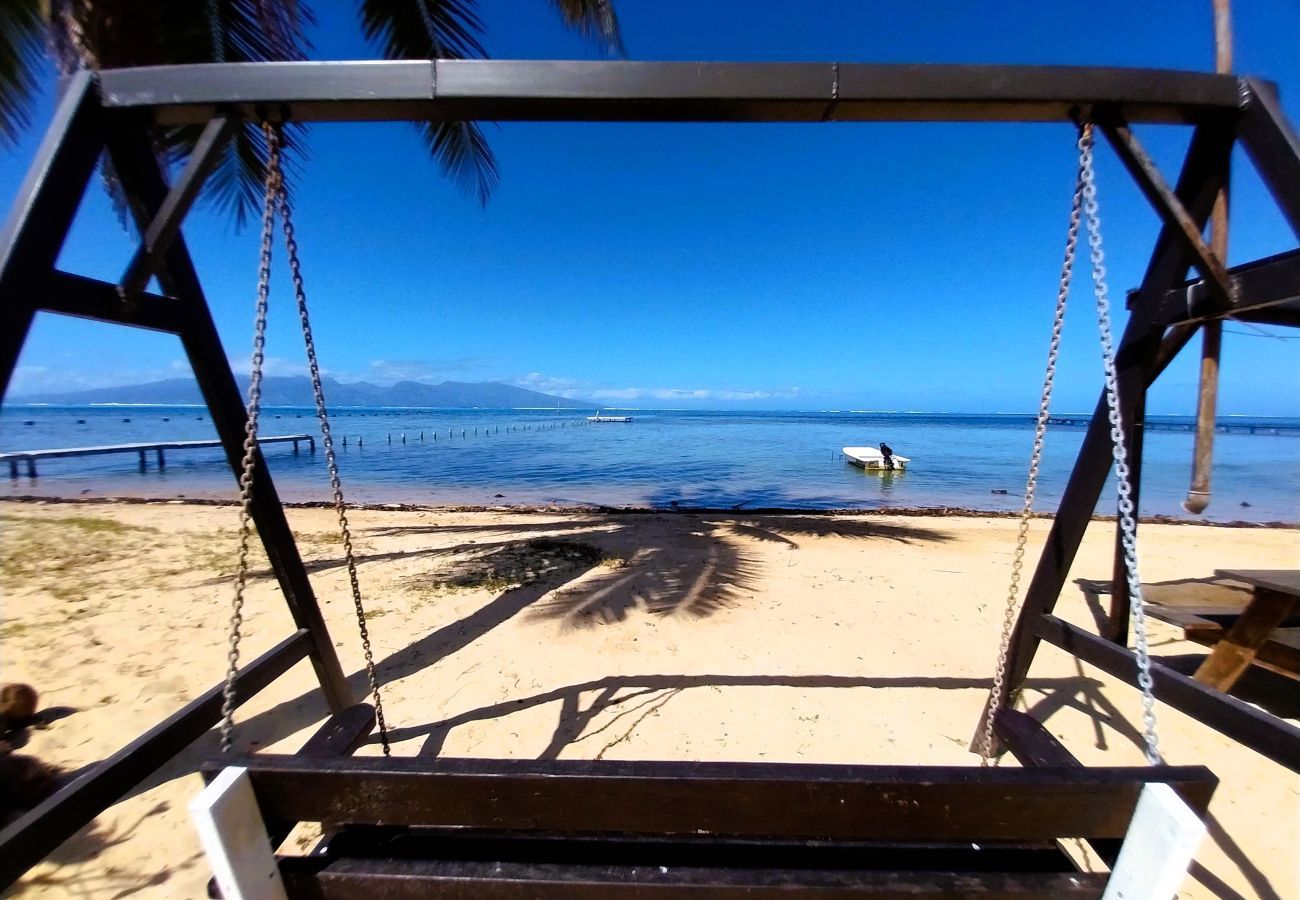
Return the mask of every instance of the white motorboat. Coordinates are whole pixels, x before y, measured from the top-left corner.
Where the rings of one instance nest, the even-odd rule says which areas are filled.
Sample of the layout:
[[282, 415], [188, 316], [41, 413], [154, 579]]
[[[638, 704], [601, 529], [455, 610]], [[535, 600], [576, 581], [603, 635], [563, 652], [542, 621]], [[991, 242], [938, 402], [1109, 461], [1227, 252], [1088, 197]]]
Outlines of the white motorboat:
[[629, 423], [633, 421], [632, 416], [607, 416], [598, 413], [597, 415], [587, 417], [587, 422], [598, 423]]
[[[887, 470], [884, 456], [878, 448], [872, 447], [843, 447], [842, 451], [848, 462], [856, 466], [869, 470]], [[910, 462], [910, 458], [894, 454], [891, 459], [895, 470], [904, 470]]]

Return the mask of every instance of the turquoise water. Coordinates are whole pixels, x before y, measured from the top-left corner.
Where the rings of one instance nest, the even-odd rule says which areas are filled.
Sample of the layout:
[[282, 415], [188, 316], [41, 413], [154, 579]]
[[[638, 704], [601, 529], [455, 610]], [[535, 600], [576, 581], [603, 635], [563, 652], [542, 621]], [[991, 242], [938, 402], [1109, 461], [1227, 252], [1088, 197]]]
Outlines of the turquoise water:
[[[332, 415], [347, 496], [351, 502], [474, 505], [590, 504], [594, 505], [825, 508], [958, 507], [994, 511], [1019, 510], [1033, 434], [1033, 417], [884, 413], [631, 411], [633, 423], [587, 425], [588, 410], [405, 410], [339, 409]], [[1300, 521], [1300, 419], [1224, 419], [1233, 430], [1255, 425], [1269, 433], [1217, 435], [1212, 504], [1202, 520]], [[170, 452], [161, 472], [150, 455], [147, 471], [140, 473], [135, 454], [41, 461], [35, 481], [0, 470], [9, 496], [234, 497], [236, 485], [219, 449]], [[10, 407], [0, 410], [0, 451], [215, 438], [206, 409], [186, 407]], [[1190, 432], [1150, 430], [1147, 437], [1141, 513], [1191, 518], [1179, 508], [1188, 484], [1192, 439]], [[328, 500], [329, 488], [320, 443], [315, 454], [275, 444], [264, 451], [282, 496], [287, 501]], [[1085, 429], [1066, 425], [1049, 431], [1036, 508], [1055, 510]], [[905, 473], [870, 474], [846, 464], [838, 450], [847, 445], [875, 445], [883, 441], [914, 461]], [[310, 409], [274, 408], [263, 411], [263, 435], [316, 433], [317, 423]], [[1152, 425], [1182, 425], [1190, 419], [1154, 417]], [[1097, 512], [1113, 510], [1112, 495], [1105, 496]]]

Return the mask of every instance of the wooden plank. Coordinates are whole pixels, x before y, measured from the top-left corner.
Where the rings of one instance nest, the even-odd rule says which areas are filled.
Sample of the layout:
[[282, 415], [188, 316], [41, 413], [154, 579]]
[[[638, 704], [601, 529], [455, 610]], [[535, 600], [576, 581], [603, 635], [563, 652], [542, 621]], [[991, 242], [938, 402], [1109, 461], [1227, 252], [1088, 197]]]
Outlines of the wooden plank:
[[1207, 802], [1217, 780], [1205, 767], [1066, 769], [1005, 769], [615, 761], [355, 758], [332, 761], [279, 756], [245, 757], [260, 804], [268, 816], [284, 820], [492, 828], [516, 828], [560, 832], [774, 836], [868, 840], [1041, 840], [1047, 837], [1119, 837], [1124, 833], [1142, 785], [1149, 780], [1173, 783], [1195, 800]]
[[1251, 585], [1300, 597], [1300, 570], [1292, 569], [1245, 570], [1225, 569], [1216, 571], [1215, 575]]
[[138, 293], [129, 304], [122, 301], [115, 285], [99, 280], [56, 270], [52, 271], [44, 289], [36, 294], [35, 302], [41, 310], [98, 321], [176, 334], [181, 326], [177, 303], [171, 298], [150, 293]]
[[494, 861], [368, 860], [349, 859], [330, 861], [309, 857], [283, 860], [280, 867], [286, 884], [295, 895], [331, 900], [443, 898], [532, 898], [536, 900], [606, 900], [611, 896], [639, 898], [688, 896], [710, 900], [785, 900], [795, 893], [805, 900], [864, 897], [910, 900], [923, 896], [957, 896], [987, 899], [1015, 897], [1099, 897], [1107, 875], [1087, 873], [981, 873], [938, 871], [797, 870], [764, 868], [734, 869], [656, 866], [620, 867], [593, 862], [586, 865], [556, 866]]
[[1026, 713], [1009, 709], [1000, 710], [994, 722], [995, 734], [1022, 765], [1036, 767], [1082, 768], [1082, 764], [1039, 722]]
[[369, 704], [360, 703], [330, 717], [326, 722], [299, 750], [298, 756], [321, 758], [334, 758], [350, 756], [364, 741], [374, 728], [376, 721], [375, 708]]
[[1078, 109], [1106, 103], [1119, 106], [1130, 121], [1189, 123], [1236, 113], [1240, 101], [1238, 80], [1227, 75], [1147, 69], [1040, 66], [704, 62], [683, 61], [455, 60], [425, 61], [326, 61], [205, 64], [114, 69], [99, 73], [105, 106], [122, 111], [143, 108], [165, 124], [205, 122], [221, 110], [250, 118], [269, 109], [299, 121], [367, 121], [452, 119], [574, 121], [822, 121], [826, 119], [865, 121], [1069, 121]]
[[1167, 785], [1148, 785], [1139, 800], [1132, 823], [1108, 882], [1102, 900], [1125, 900], [1129, 898], [1172, 898], [1185, 878], [1192, 859], [1207, 832], [1206, 823]]
[[1228, 691], [1246, 671], [1273, 630], [1284, 622], [1300, 600], [1298, 596], [1264, 587], [1256, 587], [1253, 599], [1215, 646], [1209, 658], [1203, 662], [1194, 675], [1196, 681], [1221, 691]]
[[221, 772], [188, 806], [206, 856], [224, 900], [287, 900], [287, 896], [245, 768], [231, 767]]
[[[1158, 663], [1153, 663], [1151, 668], [1156, 698], [1282, 765], [1300, 773], [1300, 729], [1287, 721], [1268, 714], [1234, 697], [1215, 691], [1191, 678]], [[1137, 666], [1134, 654], [1129, 650], [1051, 615], [1043, 615], [1036, 623], [1036, 633], [1043, 639], [1132, 685], [1136, 684]]]
[[450, 828], [398, 828], [345, 826], [330, 837], [326, 854], [329, 858], [490, 860], [573, 865], [598, 861], [617, 866], [648, 865], [749, 868], [759, 859], [763, 867], [789, 869], [955, 870], [987, 872], [1076, 872], [1077, 866], [1055, 840], [1028, 842], [936, 843], [884, 841], [731, 838], [714, 836], [598, 835]]
[[50, 125], [17, 192], [11, 210], [0, 231], [0, 398], [5, 395], [36, 311], [35, 300], [55, 264], [103, 146], [101, 110], [93, 73], [84, 70], [74, 73], [65, 81]]

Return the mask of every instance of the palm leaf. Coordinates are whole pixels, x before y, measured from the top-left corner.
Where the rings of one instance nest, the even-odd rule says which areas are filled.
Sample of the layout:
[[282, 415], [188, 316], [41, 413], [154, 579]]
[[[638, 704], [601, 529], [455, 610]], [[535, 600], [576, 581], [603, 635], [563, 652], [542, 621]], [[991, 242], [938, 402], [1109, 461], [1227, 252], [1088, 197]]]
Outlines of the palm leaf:
[[[481, 41], [484, 27], [478, 13], [478, 0], [361, 0], [362, 29], [366, 38], [379, 46], [386, 59], [451, 59], [486, 58], [488, 54]], [[444, 172], [462, 188], [485, 205], [500, 179], [498, 163], [478, 123], [444, 120], [418, 124], [422, 137]], [[612, 52], [623, 53], [623, 44], [611, 0], [551, 0], [566, 24], [586, 36], [600, 39]]]
[[362, 29], [366, 38], [380, 47], [387, 59], [448, 59], [483, 58], [488, 55], [480, 40], [484, 28], [477, 11], [477, 0], [362, 0], [361, 9]]
[[612, 0], [551, 0], [566, 25], [583, 36], [598, 41], [608, 52], [621, 56], [626, 56], [626, 52]]
[[31, 108], [36, 88], [36, 74], [41, 64], [43, 25], [39, 0], [6, 0], [0, 6], [0, 144], [14, 145], [22, 131], [30, 124]]
[[[216, 14], [214, 21], [208, 17], [209, 3], [205, 2], [171, 3], [173, 17], [165, 30], [196, 59], [191, 61], [220, 59], [237, 62], [305, 59], [310, 46], [303, 27], [315, 23], [310, 9], [294, 0], [218, 0], [210, 7]], [[237, 230], [261, 213], [267, 160], [266, 140], [258, 123], [244, 123], [228, 142], [205, 188], [205, 196], [222, 212], [232, 217]], [[288, 188], [292, 185], [290, 174], [298, 169], [297, 163], [303, 154], [305, 126], [290, 123], [283, 129], [282, 158]], [[196, 128], [169, 129], [159, 139], [173, 166], [187, 157], [202, 129]]]
[[481, 205], [485, 205], [499, 182], [499, 169], [495, 158], [477, 122], [442, 120], [422, 123], [417, 126], [444, 174], [448, 175], [464, 190], [477, 198]]

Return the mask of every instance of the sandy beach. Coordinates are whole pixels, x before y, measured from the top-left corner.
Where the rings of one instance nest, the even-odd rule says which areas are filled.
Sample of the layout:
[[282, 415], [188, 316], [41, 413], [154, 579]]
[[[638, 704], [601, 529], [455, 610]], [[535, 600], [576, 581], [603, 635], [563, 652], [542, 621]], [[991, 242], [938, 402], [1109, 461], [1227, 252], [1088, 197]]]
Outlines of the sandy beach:
[[[1017, 526], [1010, 518], [860, 515], [358, 510], [351, 513], [375, 652], [395, 754], [544, 758], [740, 760], [978, 765], [967, 747], [991, 681]], [[223, 678], [236, 542], [237, 508], [172, 502], [144, 503], [1, 503], [4, 607], [0, 633], [4, 680], [32, 682], [58, 714], [46, 729], [27, 732], [23, 751], [72, 771], [112, 752]], [[1210, 833], [1180, 897], [1300, 897], [1300, 777], [1166, 707], [1159, 707], [1161, 746], [1170, 762], [1208, 764], [1222, 781], [1211, 808]], [[195, 766], [218, 747], [210, 733], [34, 870], [10, 892], [13, 896], [201, 897], [208, 874], [184, 808], [200, 785]], [[1084, 763], [1142, 764], [1140, 700], [1135, 690], [1046, 645], [1039, 654], [1021, 702]], [[1214, 569], [1296, 567], [1300, 534], [1295, 528], [1242, 528], [1153, 524], [1142, 527], [1142, 576], [1147, 584], [1211, 576]], [[364, 686], [361, 651], [332, 509], [293, 508], [288, 511], [344, 666], [359, 694]], [[305, 661], [239, 711], [237, 736], [240, 746], [292, 751], [322, 722], [326, 711]], [[259, 551], [247, 599], [243, 659], [248, 661], [290, 633], [290, 618]], [[1070, 577], [1109, 581], [1113, 524], [1093, 523]], [[1158, 621], [1151, 626], [1154, 652], [1162, 657], [1205, 651]], [[1100, 610], [1070, 583], [1057, 611], [1091, 629]], [[1026, 565], [1031, 569], [1049, 522], [1034, 521]]]

